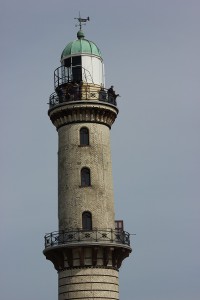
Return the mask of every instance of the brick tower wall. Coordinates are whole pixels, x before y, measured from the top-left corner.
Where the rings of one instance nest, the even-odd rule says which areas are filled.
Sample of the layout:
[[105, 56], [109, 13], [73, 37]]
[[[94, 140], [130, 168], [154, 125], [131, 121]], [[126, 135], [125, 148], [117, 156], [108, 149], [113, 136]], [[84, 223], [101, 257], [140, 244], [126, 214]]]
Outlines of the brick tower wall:
[[[95, 123], [78, 123], [76, 124], [70, 124], [63, 126], [58, 129], [59, 142], [58, 149], [58, 207], [59, 229], [71, 229], [82, 228], [82, 213], [89, 210], [92, 214], [92, 227], [100, 229], [114, 229], [114, 205], [111, 156], [110, 145], [110, 130], [106, 125]], [[89, 168], [91, 173], [91, 186], [87, 187], [81, 187], [81, 169], [85, 167]], [[80, 146], [80, 129], [86, 126], [89, 130], [89, 146]]]
[[83, 300], [85, 299], [89, 299], [96, 300], [94, 299], [103, 300], [109, 299], [115, 300], [119, 299], [118, 271], [111, 269], [91, 268], [86, 269], [78, 269], [66, 270], [59, 273], [59, 300], [64, 300], [79, 299]]

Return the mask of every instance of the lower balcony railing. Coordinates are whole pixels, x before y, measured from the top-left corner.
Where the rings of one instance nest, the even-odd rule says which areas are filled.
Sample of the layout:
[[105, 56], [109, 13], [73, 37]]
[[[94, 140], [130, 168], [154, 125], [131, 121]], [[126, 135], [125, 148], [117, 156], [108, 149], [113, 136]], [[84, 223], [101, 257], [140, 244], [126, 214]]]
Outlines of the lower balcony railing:
[[82, 242], [86, 242], [91, 243], [95, 242], [112, 243], [124, 244], [130, 246], [130, 234], [124, 231], [120, 230], [114, 230], [110, 229], [100, 230], [96, 229], [87, 231], [86, 230], [76, 229], [78, 230], [64, 231], [59, 231], [50, 233], [45, 235], [45, 248], [55, 246], [66, 244]]

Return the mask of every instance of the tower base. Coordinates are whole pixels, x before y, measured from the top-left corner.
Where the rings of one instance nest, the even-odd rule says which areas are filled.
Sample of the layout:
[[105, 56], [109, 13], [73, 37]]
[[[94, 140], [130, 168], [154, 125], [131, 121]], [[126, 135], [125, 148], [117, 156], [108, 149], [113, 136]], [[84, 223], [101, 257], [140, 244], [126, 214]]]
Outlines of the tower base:
[[118, 275], [118, 271], [108, 267], [108, 268], [103, 267], [103, 268], [90, 267], [90, 268], [80, 268], [68, 270], [58, 271], [59, 281], [59, 292], [58, 290], [59, 295], [58, 300], [69, 300], [82, 299], [80, 300], [88, 299], [97, 300], [95, 299], [102, 300], [119, 300], [119, 290]]

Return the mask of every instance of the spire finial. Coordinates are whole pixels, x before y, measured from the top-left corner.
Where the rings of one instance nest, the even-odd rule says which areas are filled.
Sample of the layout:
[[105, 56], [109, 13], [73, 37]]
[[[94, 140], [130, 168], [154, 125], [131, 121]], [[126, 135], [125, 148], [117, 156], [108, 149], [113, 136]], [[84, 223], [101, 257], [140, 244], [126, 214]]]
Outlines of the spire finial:
[[90, 21], [90, 18], [88, 17], [84, 19], [85, 18], [81, 18], [80, 13], [79, 11], [79, 17], [77, 18], [73, 18], [78, 20], [79, 24], [74, 25], [77, 27], [78, 25], [81, 31], [82, 28], [82, 25], [87, 25], [85, 23], [88, 21]]

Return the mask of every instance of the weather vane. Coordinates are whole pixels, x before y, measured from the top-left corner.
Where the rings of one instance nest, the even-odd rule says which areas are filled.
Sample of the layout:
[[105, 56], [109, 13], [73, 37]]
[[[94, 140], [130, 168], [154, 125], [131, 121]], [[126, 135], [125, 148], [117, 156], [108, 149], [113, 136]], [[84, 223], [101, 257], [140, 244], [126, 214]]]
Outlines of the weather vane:
[[81, 31], [82, 28], [82, 25], [87, 25], [85, 23], [88, 21], [90, 21], [90, 18], [88, 17], [84, 19], [85, 18], [81, 18], [80, 13], [79, 11], [79, 16], [80, 17], [76, 18], [73, 19], [77, 19], [79, 23], [79, 24], [74, 25], [77, 27], [78, 25]]

